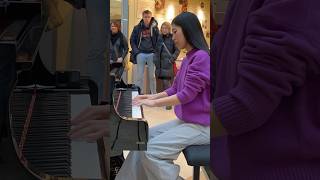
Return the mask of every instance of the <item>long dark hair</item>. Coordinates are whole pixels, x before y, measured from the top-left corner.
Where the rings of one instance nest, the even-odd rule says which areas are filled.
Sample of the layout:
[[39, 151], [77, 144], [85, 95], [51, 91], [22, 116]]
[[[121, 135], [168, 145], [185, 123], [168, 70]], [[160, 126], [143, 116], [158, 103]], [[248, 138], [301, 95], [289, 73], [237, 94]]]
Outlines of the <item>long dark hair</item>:
[[182, 31], [188, 43], [195, 48], [203, 50], [209, 53], [209, 50], [208, 45], [206, 42], [199, 20], [196, 15], [190, 12], [183, 12], [177, 16], [172, 20], [172, 24], [179, 26], [182, 28]]

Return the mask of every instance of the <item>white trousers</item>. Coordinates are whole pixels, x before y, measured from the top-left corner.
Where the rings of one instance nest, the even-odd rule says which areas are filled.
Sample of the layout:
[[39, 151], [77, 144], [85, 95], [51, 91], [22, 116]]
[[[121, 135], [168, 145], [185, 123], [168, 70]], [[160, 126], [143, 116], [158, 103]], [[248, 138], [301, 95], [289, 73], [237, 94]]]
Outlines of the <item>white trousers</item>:
[[115, 180], [176, 180], [180, 178], [179, 175], [180, 169], [179, 165], [174, 164], [173, 161], [176, 160], [183, 149], [190, 145], [202, 145], [210, 143], [210, 126], [205, 126], [189, 123], [179, 120], [174, 120], [149, 129], [149, 141], [147, 147], [147, 151], [131, 151], [125, 161]]

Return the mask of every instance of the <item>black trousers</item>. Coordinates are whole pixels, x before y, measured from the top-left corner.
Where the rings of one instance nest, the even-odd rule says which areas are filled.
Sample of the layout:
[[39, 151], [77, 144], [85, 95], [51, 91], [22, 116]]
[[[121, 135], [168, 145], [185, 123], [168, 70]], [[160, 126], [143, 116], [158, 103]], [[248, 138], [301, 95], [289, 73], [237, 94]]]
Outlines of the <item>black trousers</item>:
[[156, 79], [157, 83], [156, 88], [157, 86], [157, 93], [159, 93], [167, 89], [167, 88], [171, 87], [172, 81], [173, 81], [172, 78], [168, 77], [157, 77]]
[[110, 64], [110, 81], [109, 86], [110, 90], [109, 93], [110, 91], [109, 97], [110, 95], [110, 100], [112, 100], [112, 94], [117, 82], [116, 79], [120, 79], [121, 82], [121, 77], [123, 73], [124, 69], [123, 65], [121, 64], [123, 63], [112, 63], [114, 64]]

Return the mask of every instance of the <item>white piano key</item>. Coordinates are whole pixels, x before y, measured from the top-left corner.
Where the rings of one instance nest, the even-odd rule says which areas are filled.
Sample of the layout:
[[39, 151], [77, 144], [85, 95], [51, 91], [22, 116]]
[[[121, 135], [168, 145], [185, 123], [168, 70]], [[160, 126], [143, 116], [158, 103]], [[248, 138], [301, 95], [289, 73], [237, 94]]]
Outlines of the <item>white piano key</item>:
[[[133, 106], [132, 104], [132, 117], [135, 118], [142, 118], [141, 110], [141, 106]], [[138, 91], [132, 91], [132, 99], [133, 99], [137, 96], [139, 95]]]

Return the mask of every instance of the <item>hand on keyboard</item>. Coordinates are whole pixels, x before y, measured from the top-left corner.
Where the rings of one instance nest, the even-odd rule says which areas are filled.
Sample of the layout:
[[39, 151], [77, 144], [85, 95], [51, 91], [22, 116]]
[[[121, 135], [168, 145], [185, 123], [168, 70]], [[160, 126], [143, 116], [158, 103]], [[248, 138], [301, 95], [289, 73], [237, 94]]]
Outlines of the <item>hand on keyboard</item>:
[[89, 120], [93, 120], [108, 119], [110, 112], [110, 107], [106, 105], [99, 105], [97, 106], [90, 106], [81, 111], [81, 112], [71, 119], [71, 123], [72, 125], [81, 123], [82, 122]]
[[138, 100], [133, 100], [133, 106], [140, 106], [145, 105], [151, 107], [155, 107], [156, 105], [155, 100], [149, 99], [136, 99]]
[[151, 94], [148, 94], [144, 95], [138, 95], [135, 97], [134, 97], [133, 101], [139, 101], [145, 99], [149, 99], [150, 100], [154, 99], [154, 96]]
[[110, 111], [110, 107], [106, 105], [100, 105], [98, 106], [90, 106], [81, 111], [78, 115], [71, 119], [71, 123], [72, 125], [71, 130], [69, 133], [70, 138], [73, 139], [79, 139], [84, 140], [89, 142], [93, 142], [98, 139], [104, 136], [108, 136], [109, 135], [108, 126], [106, 121], [109, 119]]
[[106, 137], [109, 136], [108, 123], [106, 122], [106, 118], [105, 120], [89, 120], [81, 122], [77, 124], [72, 125], [71, 130], [68, 135], [69, 135], [71, 139], [86, 140], [84, 141], [90, 142], [94, 142], [102, 137]]

